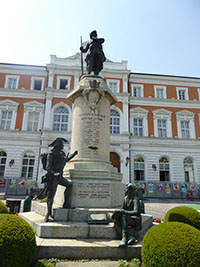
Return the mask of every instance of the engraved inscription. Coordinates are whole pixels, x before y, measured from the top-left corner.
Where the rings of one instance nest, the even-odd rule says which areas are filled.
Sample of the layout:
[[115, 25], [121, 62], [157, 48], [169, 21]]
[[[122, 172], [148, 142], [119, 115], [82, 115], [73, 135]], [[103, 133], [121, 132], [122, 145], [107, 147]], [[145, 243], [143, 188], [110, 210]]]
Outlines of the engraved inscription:
[[79, 198], [82, 199], [102, 199], [106, 199], [110, 197], [110, 184], [104, 183], [77, 183], [79, 184], [75, 184], [73, 190], [74, 188], [74, 196]]
[[85, 145], [84, 151], [85, 156], [99, 155], [98, 148], [99, 150], [100, 134], [101, 124], [102, 124], [105, 118], [105, 115], [97, 114], [86, 113], [85, 115], [84, 113], [79, 115], [82, 122], [83, 124], [84, 122], [83, 133], [83, 142]]

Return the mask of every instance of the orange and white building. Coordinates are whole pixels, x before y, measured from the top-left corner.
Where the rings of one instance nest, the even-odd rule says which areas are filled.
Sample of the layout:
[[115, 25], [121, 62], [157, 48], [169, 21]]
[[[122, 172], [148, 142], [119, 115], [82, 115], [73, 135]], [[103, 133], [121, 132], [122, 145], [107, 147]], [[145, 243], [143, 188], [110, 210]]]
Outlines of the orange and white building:
[[[200, 189], [200, 78], [136, 73], [128, 71], [126, 61], [114, 62], [107, 60], [104, 65], [104, 69], [100, 74], [106, 81], [110, 90], [115, 94], [118, 100], [116, 104], [111, 107], [110, 146], [110, 153], [111, 161], [123, 175], [123, 182], [135, 182], [140, 183], [147, 193], [159, 196], [169, 194], [173, 191], [191, 189], [197, 194]], [[45, 66], [37, 66], [0, 63], [0, 190], [9, 190], [16, 193], [22, 189], [23, 180], [30, 181], [36, 181], [40, 187], [43, 172], [39, 157], [42, 153], [47, 152], [49, 143], [56, 137], [64, 137], [70, 141], [71, 137], [73, 104], [66, 99], [68, 94], [76, 85], [79, 81], [81, 76], [80, 59], [80, 53], [67, 58], [59, 58], [54, 55], [51, 56], [50, 63]], [[65, 150], [71, 149], [69, 144]]]

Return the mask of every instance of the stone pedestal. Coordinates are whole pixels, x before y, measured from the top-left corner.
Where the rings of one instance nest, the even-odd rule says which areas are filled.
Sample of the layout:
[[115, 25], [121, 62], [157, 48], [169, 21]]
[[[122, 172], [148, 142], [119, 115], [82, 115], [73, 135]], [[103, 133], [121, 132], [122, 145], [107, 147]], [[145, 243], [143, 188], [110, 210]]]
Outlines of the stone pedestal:
[[[118, 173], [117, 169], [112, 166], [109, 160], [110, 154], [110, 106], [116, 102], [116, 98], [108, 88], [104, 80], [100, 77], [88, 75], [83, 77], [74, 90], [68, 95], [68, 99], [74, 103], [71, 147], [71, 153], [78, 149], [78, 155], [65, 165], [63, 176], [72, 181], [73, 182], [73, 186], [71, 198], [71, 207], [91, 207], [110, 208], [120, 206], [122, 205], [124, 194], [124, 185], [121, 183], [122, 179], [122, 174]], [[57, 192], [54, 201], [58, 205], [62, 205], [64, 200], [64, 189], [62, 186], [58, 186]]]

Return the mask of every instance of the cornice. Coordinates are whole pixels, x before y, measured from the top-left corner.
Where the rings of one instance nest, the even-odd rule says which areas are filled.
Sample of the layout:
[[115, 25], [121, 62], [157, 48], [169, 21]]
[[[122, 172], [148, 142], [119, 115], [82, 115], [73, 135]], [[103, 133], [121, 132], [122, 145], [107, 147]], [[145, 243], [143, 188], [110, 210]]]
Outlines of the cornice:
[[158, 107], [166, 107], [171, 108], [169, 107], [178, 108], [185, 108], [185, 109], [189, 108], [196, 109], [200, 109], [200, 101], [196, 100], [195, 101], [187, 100], [166, 99], [161, 99], [153, 98], [130, 97], [130, 104], [133, 105], [153, 106]]

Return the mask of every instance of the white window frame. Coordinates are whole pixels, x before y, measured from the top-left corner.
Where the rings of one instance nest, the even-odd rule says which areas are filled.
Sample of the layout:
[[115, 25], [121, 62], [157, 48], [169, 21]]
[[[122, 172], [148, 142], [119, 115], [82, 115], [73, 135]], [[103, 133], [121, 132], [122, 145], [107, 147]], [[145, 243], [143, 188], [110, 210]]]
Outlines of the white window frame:
[[[55, 131], [64, 132], [68, 132], [69, 130], [69, 109], [65, 106], [60, 106], [55, 109], [54, 110], [53, 118], [52, 131], [53, 131], [57, 132]], [[56, 109], [57, 109], [59, 108], [65, 108], [68, 112], [68, 113], [58, 113], [61, 114], [66, 114], [68, 115], [68, 119], [67, 123], [62, 122], [62, 121], [63, 120], [54, 122], [54, 116]], [[67, 125], [67, 130], [64, 131], [60, 129], [60, 127], [62, 124]], [[57, 123], [59, 125], [59, 129], [58, 130], [54, 130], [54, 123]]]
[[[165, 119], [157, 119], [157, 124], [158, 130], [157, 128], [158, 133], [158, 137], [161, 138], [167, 138], [167, 126], [167, 120]], [[159, 136], [159, 129], [161, 129], [162, 135], [164, 131], [166, 132], [166, 136]], [[159, 128], [159, 121], [161, 121], [161, 123], [162, 124], [162, 122], [165, 122], [166, 124], [165, 126], [166, 126], [165, 128], [164, 126], [163, 128], [161, 124], [161, 128], [160, 126]]]
[[[43, 91], [44, 90], [44, 86], [45, 78], [43, 77], [31, 77], [31, 84], [30, 89], [32, 90], [39, 91]], [[39, 90], [34, 89], [34, 86], [35, 80], [40, 80], [42, 82], [41, 85], [41, 89]]]
[[37, 131], [39, 131], [42, 127], [42, 121], [44, 109], [44, 104], [41, 103], [36, 101], [32, 101], [30, 102], [24, 103], [24, 114], [22, 126], [22, 131], [27, 131], [28, 127], [28, 124], [29, 112], [38, 112], [39, 114], [39, 118]]
[[3, 100], [1, 101], [0, 102], [0, 119], [2, 116], [2, 111], [12, 111], [12, 117], [11, 121], [10, 130], [14, 130], [15, 128], [16, 119], [17, 115], [17, 111], [19, 103], [15, 102], [11, 100]]
[[[172, 112], [169, 111], [165, 109], [158, 109], [160, 110], [155, 110], [153, 111], [154, 119], [154, 133], [155, 137], [164, 138], [172, 138], [172, 133], [171, 116]], [[159, 137], [158, 132], [158, 120], [166, 120], [166, 124], [167, 136], [165, 137]]]
[[131, 109], [130, 114], [130, 123], [131, 131], [134, 135], [133, 130], [134, 126], [133, 124], [133, 120], [136, 119], [142, 119], [143, 121], [143, 136], [148, 136], [148, 110], [143, 109], [138, 107], [139, 108], [135, 108]]
[[[110, 133], [111, 134], [113, 134], [119, 135], [121, 132], [121, 115], [119, 111], [117, 109], [111, 108], [110, 111], [111, 113], [112, 110], [118, 113], [119, 115], [119, 125], [116, 125], [112, 124], [112, 128], [115, 127], [119, 127], [119, 132], [117, 133], [112, 133], [114, 132], [111, 133], [111, 130]], [[111, 128], [111, 125], [110, 126]]]
[[[0, 154], [0, 167], [3, 167], [3, 175], [0, 174], [0, 178], [4, 178], [6, 170], [7, 157], [7, 152], [6, 154], [5, 150], [0, 150], [0, 152], [4, 152], [6, 155], [5, 156], [1, 156]], [[2, 159], [5, 159], [5, 163], [2, 163]]]
[[196, 137], [194, 121], [194, 116], [195, 114], [191, 112], [186, 110], [181, 110], [183, 111], [176, 112], [178, 133], [178, 137], [181, 138], [182, 138], [181, 127], [181, 121], [189, 121], [189, 127], [190, 139], [195, 139]]
[[60, 102], [56, 104], [52, 107], [51, 111], [50, 122], [50, 127], [51, 131], [53, 128], [54, 118], [54, 114], [55, 110], [59, 107], [63, 107], [67, 108], [69, 113], [68, 112], [69, 116], [68, 114], [69, 118], [68, 116], [68, 131], [66, 132], [71, 132], [72, 128], [72, 111], [70, 107], [70, 105], [69, 107], [66, 103], [62, 102]]
[[[144, 129], [143, 122], [143, 118], [133, 118], [133, 132], [133, 136], [143, 136], [144, 134], [143, 133]], [[135, 120], [140, 121], [142, 121], [142, 126], [138, 125], [134, 125], [134, 122]], [[140, 135], [140, 129], [142, 129], [142, 135]], [[137, 129], [137, 135], [134, 134], [136, 132], [134, 130]]]
[[[188, 95], [188, 88], [182, 87], [176, 87], [177, 95], [177, 100], [185, 101], [183, 100], [189, 100]], [[184, 91], [185, 93], [185, 99], [179, 99], [179, 91]]]
[[[56, 89], [63, 90], [70, 90], [71, 81], [71, 77], [69, 76], [57, 76], [57, 84]], [[63, 89], [60, 89], [60, 81], [63, 80], [68, 80], [68, 84], [67, 88]]]
[[200, 100], [200, 88], [197, 88], [199, 100]]
[[[154, 94], [155, 98], [159, 99], [166, 99], [167, 98], [166, 95], [166, 90], [167, 90], [166, 86], [161, 86], [155, 85], [154, 88]], [[157, 90], [159, 90], [159, 89], [163, 90], [163, 97], [161, 98], [162, 97], [157, 97]]]
[[[107, 79], [107, 82], [106, 80], [109, 90], [113, 93], [119, 93], [120, 91], [120, 80], [111, 79]], [[112, 91], [110, 88], [110, 84], [112, 84], [112, 83], [116, 84], [116, 92]]]
[[[144, 85], [142, 84], [131, 84], [131, 87], [132, 97], [144, 97]], [[134, 96], [134, 87], [139, 88], [140, 88], [140, 96]]]
[[[16, 75], [6, 75], [5, 84], [4, 83], [4, 88], [13, 89], [18, 89], [19, 88], [19, 84], [20, 76]], [[16, 88], [8, 88], [9, 80], [10, 79], [16, 79]]]
[[[35, 169], [36, 160], [35, 153], [31, 151], [28, 151], [24, 153], [22, 159], [21, 172], [21, 176], [23, 179], [32, 180], [33, 180]], [[27, 154], [29, 154], [29, 153], [33, 155], [31, 158], [31, 156], [26, 158], [28, 160], [28, 164], [27, 165], [23, 165], [24, 156]], [[29, 167], [31, 166], [33, 169], [32, 176], [30, 177], [28, 177], [29, 171]], [[23, 167], [26, 167], [26, 176], [24, 176], [26, 177], [22, 176], [22, 173]], [[34, 165], [30, 165], [30, 161], [30, 160], [34, 160]]]

